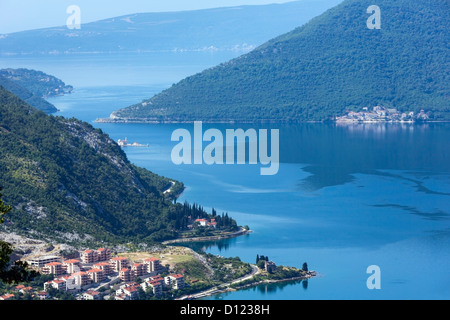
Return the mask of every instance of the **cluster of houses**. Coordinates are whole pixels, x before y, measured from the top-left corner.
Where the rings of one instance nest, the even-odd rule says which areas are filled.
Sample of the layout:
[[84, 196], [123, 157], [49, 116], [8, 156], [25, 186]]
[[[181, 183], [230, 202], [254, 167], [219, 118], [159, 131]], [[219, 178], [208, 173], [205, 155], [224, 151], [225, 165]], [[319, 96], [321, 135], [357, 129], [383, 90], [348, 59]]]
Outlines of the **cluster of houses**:
[[[50, 287], [58, 290], [79, 293], [81, 298], [87, 300], [96, 300], [100, 299], [100, 293], [93, 288], [104, 286], [116, 288], [115, 300], [133, 300], [138, 299], [139, 285], [144, 291], [151, 290], [155, 296], [161, 296], [164, 287], [175, 289], [181, 289], [185, 287], [184, 276], [179, 274], [169, 275], [163, 278], [160, 274], [166, 270], [161, 264], [160, 260], [153, 258], [144, 259], [141, 263], [131, 263], [126, 257], [111, 257], [112, 253], [109, 249], [101, 248], [97, 250], [86, 250], [80, 253], [80, 259], [75, 259], [63, 260], [57, 256], [48, 256], [30, 260], [29, 264], [39, 269], [42, 274], [50, 274], [54, 275], [54, 279], [45, 283], [43, 292], [38, 293], [39, 299], [47, 299]], [[14, 297], [14, 295], [0, 296], [0, 300], [6, 300]], [[138, 278], [144, 280], [140, 285], [133, 281]], [[23, 287], [19, 290], [30, 290], [32, 289]]]
[[196, 225], [198, 225], [202, 227], [207, 227], [214, 228], [214, 230], [217, 226], [217, 222], [213, 219], [207, 220], [209, 219], [196, 219], [193, 225], [190, 225], [187, 227], [192, 228]]
[[401, 112], [394, 108], [392, 109], [387, 108], [380, 106], [376, 106], [370, 111], [368, 107], [363, 108], [363, 111], [359, 112], [350, 111], [345, 116], [336, 117], [336, 122], [341, 123], [354, 123], [363, 122], [367, 123], [374, 122], [413, 122], [417, 120], [421, 121], [425, 121], [430, 119], [430, 115], [423, 110], [416, 114], [413, 112]]

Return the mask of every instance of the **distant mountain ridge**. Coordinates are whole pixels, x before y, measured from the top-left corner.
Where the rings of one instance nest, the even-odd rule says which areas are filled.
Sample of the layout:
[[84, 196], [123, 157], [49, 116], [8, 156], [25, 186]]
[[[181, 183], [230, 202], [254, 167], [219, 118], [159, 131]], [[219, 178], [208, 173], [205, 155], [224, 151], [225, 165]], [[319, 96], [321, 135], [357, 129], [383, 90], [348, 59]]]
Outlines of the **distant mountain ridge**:
[[2, 35], [0, 39], [0, 54], [5, 56], [29, 54], [37, 55], [81, 53], [99, 53], [164, 51], [235, 50], [242, 52], [246, 52], [258, 45], [277, 35], [288, 31], [298, 25], [305, 22], [343, 0], [303, 0], [281, 4], [257, 5], [175, 12], [149, 13], [139, 13], [88, 23], [82, 23], [81, 29], [70, 30], [65, 26], [26, 31]]
[[267, 121], [278, 122], [321, 121], [333, 120], [349, 111], [359, 111], [365, 107], [382, 106], [388, 108], [395, 108], [402, 112], [425, 110], [432, 120], [450, 120], [450, 3], [446, 0], [378, 0], [377, 4], [381, 10], [381, 29], [369, 29], [367, 9], [374, 1], [347, 0], [302, 26], [273, 39], [247, 54], [187, 78], [149, 99], [129, 107], [116, 111], [105, 121], [128, 122], [185, 122], [197, 121], [220, 122], [226, 121], [257, 122]]

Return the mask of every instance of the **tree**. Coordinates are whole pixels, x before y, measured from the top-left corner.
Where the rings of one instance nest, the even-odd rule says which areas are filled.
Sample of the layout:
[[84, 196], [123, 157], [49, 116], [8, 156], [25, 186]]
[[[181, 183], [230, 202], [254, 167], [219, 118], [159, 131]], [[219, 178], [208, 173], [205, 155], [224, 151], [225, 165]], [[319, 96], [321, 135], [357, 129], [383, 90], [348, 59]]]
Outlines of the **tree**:
[[[0, 193], [0, 224], [4, 222], [4, 220], [3, 216], [11, 210], [11, 207], [4, 204], [2, 199], [2, 194]], [[0, 191], [1, 193], [2, 188], [0, 186]]]
[[258, 263], [260, 259], [259, 254], [257, 254], [256, 261], [256, 265]]
[[[28, 263], [20, 261], [16, 261], [12, 266], [10, 263], [10, 257], [14, 250], [13, 249], [12, 245], [4, 241], [0, 241], [0, 280], [9, 283], [17, 283], [27, 281], [29, 281], [38, 274], [37, 272], [28, 270]], [[11, 209], [11, 207], [4, 204], [1, 198], [2, 196], [0, 192], [0, 224], [4, 222], [3, 216], [8, 213]], [[1, 186], [0, 189], [1, 192]]]
[[265, 268], [266, 261], [264, 259], [260, 259], [258, 263], [257, 262], [257, 267], [262, 270], [262, 269], [266, 269]]
[[302, 270], [306, 272], [308, 272], [308, 266], [306, 262], [303, 264]]

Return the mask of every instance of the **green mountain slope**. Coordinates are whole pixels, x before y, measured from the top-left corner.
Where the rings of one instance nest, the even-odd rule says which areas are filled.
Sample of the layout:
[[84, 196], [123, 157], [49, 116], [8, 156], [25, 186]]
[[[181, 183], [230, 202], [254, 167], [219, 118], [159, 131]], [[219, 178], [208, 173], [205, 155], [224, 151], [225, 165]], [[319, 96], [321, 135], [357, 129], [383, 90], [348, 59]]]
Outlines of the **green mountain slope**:
[[32, 92], [15, 81], [3, 76], [0, 73], [0, 85], [9, 91], [13, 93], [22, 99], [29, 104], [38, 109], [44, 112], [49, 113], [54, 113], [59, 110], [53, 105], [40, 96]]
[[43, 98], [62, 95], [64, 94], [71, 93], [74, 87], [67, 85], [61, 80], [53, 76], [40, 71], [23, 68], [16, 69], [8, 68], [0, 70], [0, 75], [16, 83], [22, 87], [26, 89], [35, 95]]
[[366, 9], [375, 2], [366, 0], [347, 0], [301, 27], [274, 39], [243, 56], [185, 79], [168, 89], [146, 101], [115, 112], [110, 116], [113, 121], [189, 121], [199, 120], [213, 122], [230, 120], [243, 121], [320, 121], [332, 119], [348, 110], [353, 110], [380, 105], [405, 111], [418, 111], [422, 109], [431, 112], [433, 120], [450, 120], [450, 56], [449, 52], [450, 26], [450, 5], [448, 0], [380, 0], [376, 3], [381, 9], [381, 29], [368, 30], [366, 22], [370, 16]]
[[[13, 207], [2, 227], [36, 237], [48, 238], [63, 242], [76, 243], [94, 241], [106, 241], [110, 243], [129, 242], [152, 242], [176, 237], [178, 231], [186, 227], [187, 216], [204, 217], [208, 215], [199, 207], [171, 203], [175, 194], [163, 194], [172, 184], [170, 180], [133, 165], [128, 160], [122, 149], [104, 133], [88, 124], [75, 119], [50, 116], [30, 106], [0, 86], [0, 184], [3, 188], [4, 201]], [[172, 190], [179, 193], [183, 188], [182, 184], [177, 182]]]

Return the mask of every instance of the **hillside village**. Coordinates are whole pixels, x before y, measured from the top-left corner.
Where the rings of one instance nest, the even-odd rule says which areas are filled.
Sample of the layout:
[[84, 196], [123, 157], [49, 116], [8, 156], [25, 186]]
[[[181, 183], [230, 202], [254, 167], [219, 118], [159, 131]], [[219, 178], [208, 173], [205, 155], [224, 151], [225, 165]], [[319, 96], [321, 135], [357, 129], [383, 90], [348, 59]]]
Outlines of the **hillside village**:
[[406, 122], [425, 121], [430, 120], [431, 112], [426, 112], [422, 109], [419, 113], [414, 113], [413, 111], [405, 112], [401, 112], [394, 108], [387, 108], [380, 106], [376, 106], [370, 111], [368, 107], [364, 107], [361, 112], [348, 111], [346, 115], [342, 116], [336, 117], [336, 123], [358, 123], [362, 122], [366, 123], [383, 122]]

